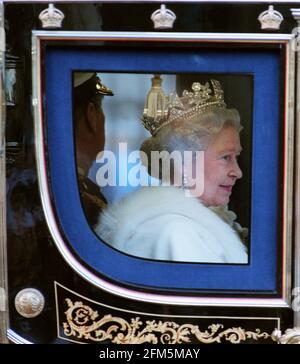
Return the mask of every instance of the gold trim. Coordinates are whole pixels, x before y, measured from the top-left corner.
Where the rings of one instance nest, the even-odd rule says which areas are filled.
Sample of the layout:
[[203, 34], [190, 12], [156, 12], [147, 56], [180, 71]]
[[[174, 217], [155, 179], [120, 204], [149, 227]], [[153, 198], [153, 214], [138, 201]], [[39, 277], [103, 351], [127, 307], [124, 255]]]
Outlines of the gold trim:
[[115, 317], [109, 314], [104, 316], [99, 319], [98, 311], [93, 310], [90, 306], [83, 304], [80, 300], [73, 303], [71, 299], [67, 298], [65, 300], [69, 308], [65, 312], [67, 322], [63, 322], [64, 334], [69, 337], [72, 336], [78, 339], [82, 339], [96, 342], [107, 341], [118, 344], [141, 344], [145, 343], [158, 344], [179, 344], [191, 342], [190, 336], [193, 335], [201, 343], [220, 343], [224, 340], [234, 344], [251, 339], [256, 340], [263, 339], [267, 339], [272, 336], [266, 332], [262, 332], [258, 328], [254, 331], [246, 331], [240, 327], [229, 328], [222, 331], [225, 325], [212, 323], [207, 330], [201, 331], [197, 325], [187, 324], [180, 325], [173, 321], [164, 321], [149, 320], [144, 322], [138, 317], [131, 318], [130, 322], [120, 317]]

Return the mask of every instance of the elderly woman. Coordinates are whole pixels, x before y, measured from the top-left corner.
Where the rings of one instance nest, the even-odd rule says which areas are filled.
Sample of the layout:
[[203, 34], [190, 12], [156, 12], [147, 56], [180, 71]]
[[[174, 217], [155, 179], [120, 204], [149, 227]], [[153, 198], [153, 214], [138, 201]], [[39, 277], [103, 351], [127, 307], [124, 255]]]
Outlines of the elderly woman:
[[[166, 151], [170, 153], [176, 151], [183, 155], [187, 151], [192, 152], [193, 158], [188, 162], [183, 158], [181, 168], [172, 160], [171, 167], [171, 176], [167, 185], [162, 168], [151, 168], [151, 163], [145, 164], [152, 175], [162, 180], [162, 185], [155, 187], [144, 187], [128, 196], [123, 200], [107, 208], [100, 217], [96, 231], [102, 239], [115, 248], [125, 253], [144, 258], [169, 261], [200, 262], [207, 263], [247, 263], [248, 258], [246, 249], [240, 237], [244, 232], [234, 220], [235, 215], [226, 208], [236, 181], [243, 176], [237, 161], [241, 148], [239, 134], [241, 127], [239, 113], [235, 110], [226, 108], [220, 83], [215, 80], [210, 80], [211, 86], [207, 84], [193, 83], [191, 92], [185, 90], [181, 98], [176, 95], [166, 97], [160, 92], [160, 77], [154, 77], [152, 85], [152, 99], [148, 97], [148, 103], [145, 108], [143, 124], [153, 135], [141, 145], [142, 160], [151, 161], [151, 153]], [[202, 169], [200, 188], [190, 183], [191, 173], [187, 174], [191, 167], [196, 168], [198, 162]], [[175, 184], [179, 169], [181, 174], [181, 187]], [[203, 158], [197, 159], [196, 155], [198, 151], [203, 151]]]

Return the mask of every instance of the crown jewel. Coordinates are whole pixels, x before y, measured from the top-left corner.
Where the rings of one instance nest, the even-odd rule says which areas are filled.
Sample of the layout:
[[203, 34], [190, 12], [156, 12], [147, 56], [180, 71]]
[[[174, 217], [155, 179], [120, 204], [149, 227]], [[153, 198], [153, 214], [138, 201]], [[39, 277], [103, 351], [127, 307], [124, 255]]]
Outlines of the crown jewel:
[[275, 30], [280, 28], [280, 25], [284, 18], [283, 18], [282, 14], [278, 11], [274, 10], [274, 8], [271, 4], [268, 9], [260, 14], [258, 18], [258, 19], [261, 24], [261, 29], [275, 29]]
[[63, 19], [65, 17], [62, 11], [58, 9], [51, 3], [50, 3], [48, 8], [43, 10], [39, 15], [39, 19], [41, 20], [43, 29], [44, 28], [61, 28]]
[[168, 10], [164, 4], [162, 4], [160, 9], [158, 9], [152, 13], [151, 18], [154, 24], [154, 28], [157, 29], [165, 29], [172, 28], [173, 26], [174, 21], [176, 20], [176, 16], [174, 12], [169, 9]]
[[142, 123], [147, 130], [149, 130], [152, 135], [155, 135], [162, 127], [171, 123], [179, 119], [193, 119], [206, 112], [218, 109], [226, 109], [226, 104], [224, 101], [224, 94], [219, 81], [212, 79], [204, 84], [198, 82], [194, 82], [191, 87], [192, 91], [184, 90], [181, 98], [176, 93], [172, 93], [166, 96], [161, 88], [162, 81], [159, 75], [155, 75], [152, 79], [152, 86], [148, 94], [143, 113]]

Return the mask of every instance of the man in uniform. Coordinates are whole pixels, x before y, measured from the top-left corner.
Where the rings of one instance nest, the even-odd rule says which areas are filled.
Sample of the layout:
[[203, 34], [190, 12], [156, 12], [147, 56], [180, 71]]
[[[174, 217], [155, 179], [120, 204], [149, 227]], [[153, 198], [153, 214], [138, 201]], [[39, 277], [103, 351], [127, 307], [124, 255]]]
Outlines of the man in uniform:
[[104, 126], [105, 118], [102, 109], [102, 100], [104, 96], [113, 96], [113, 92], [102, 83], [96, 73], [76, 72], [74, 76], [73, 104], [76, 154], [79, 188], [82, 203], [85, 214], [90, 225], [93, 226], [97, 221], [98, 214], [106, 205], [106, 199], [102, 194], [98, 185], [88, 178], [89, 170], [96, 158], [98, 153], [104, 150], [105, 138], [105, 131]]

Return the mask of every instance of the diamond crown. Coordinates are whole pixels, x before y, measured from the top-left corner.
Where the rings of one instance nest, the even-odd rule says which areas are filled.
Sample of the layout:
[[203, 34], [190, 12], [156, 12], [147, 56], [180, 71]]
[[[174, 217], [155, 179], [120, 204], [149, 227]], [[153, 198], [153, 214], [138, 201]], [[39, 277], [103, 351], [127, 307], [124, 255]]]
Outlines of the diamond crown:
[[143, 113], [142, 122], [145, 128], [154, 136], [162, 127], [180, 119], [193, 119], [207, 112], [217, 109], [226, 109], [226, 104], [224, 100], [224, 93], [219, 81], [212, 79], [204, 84], [198, 82], [194, 82], [191, 87], [191, 91], [184, 90], [181, 98], [175, 92], [168, 95], [164, 94], [161, 88], [162, 81], [159, 75], [155, 75], [152, 79], [152, 86], [148, 94]]

